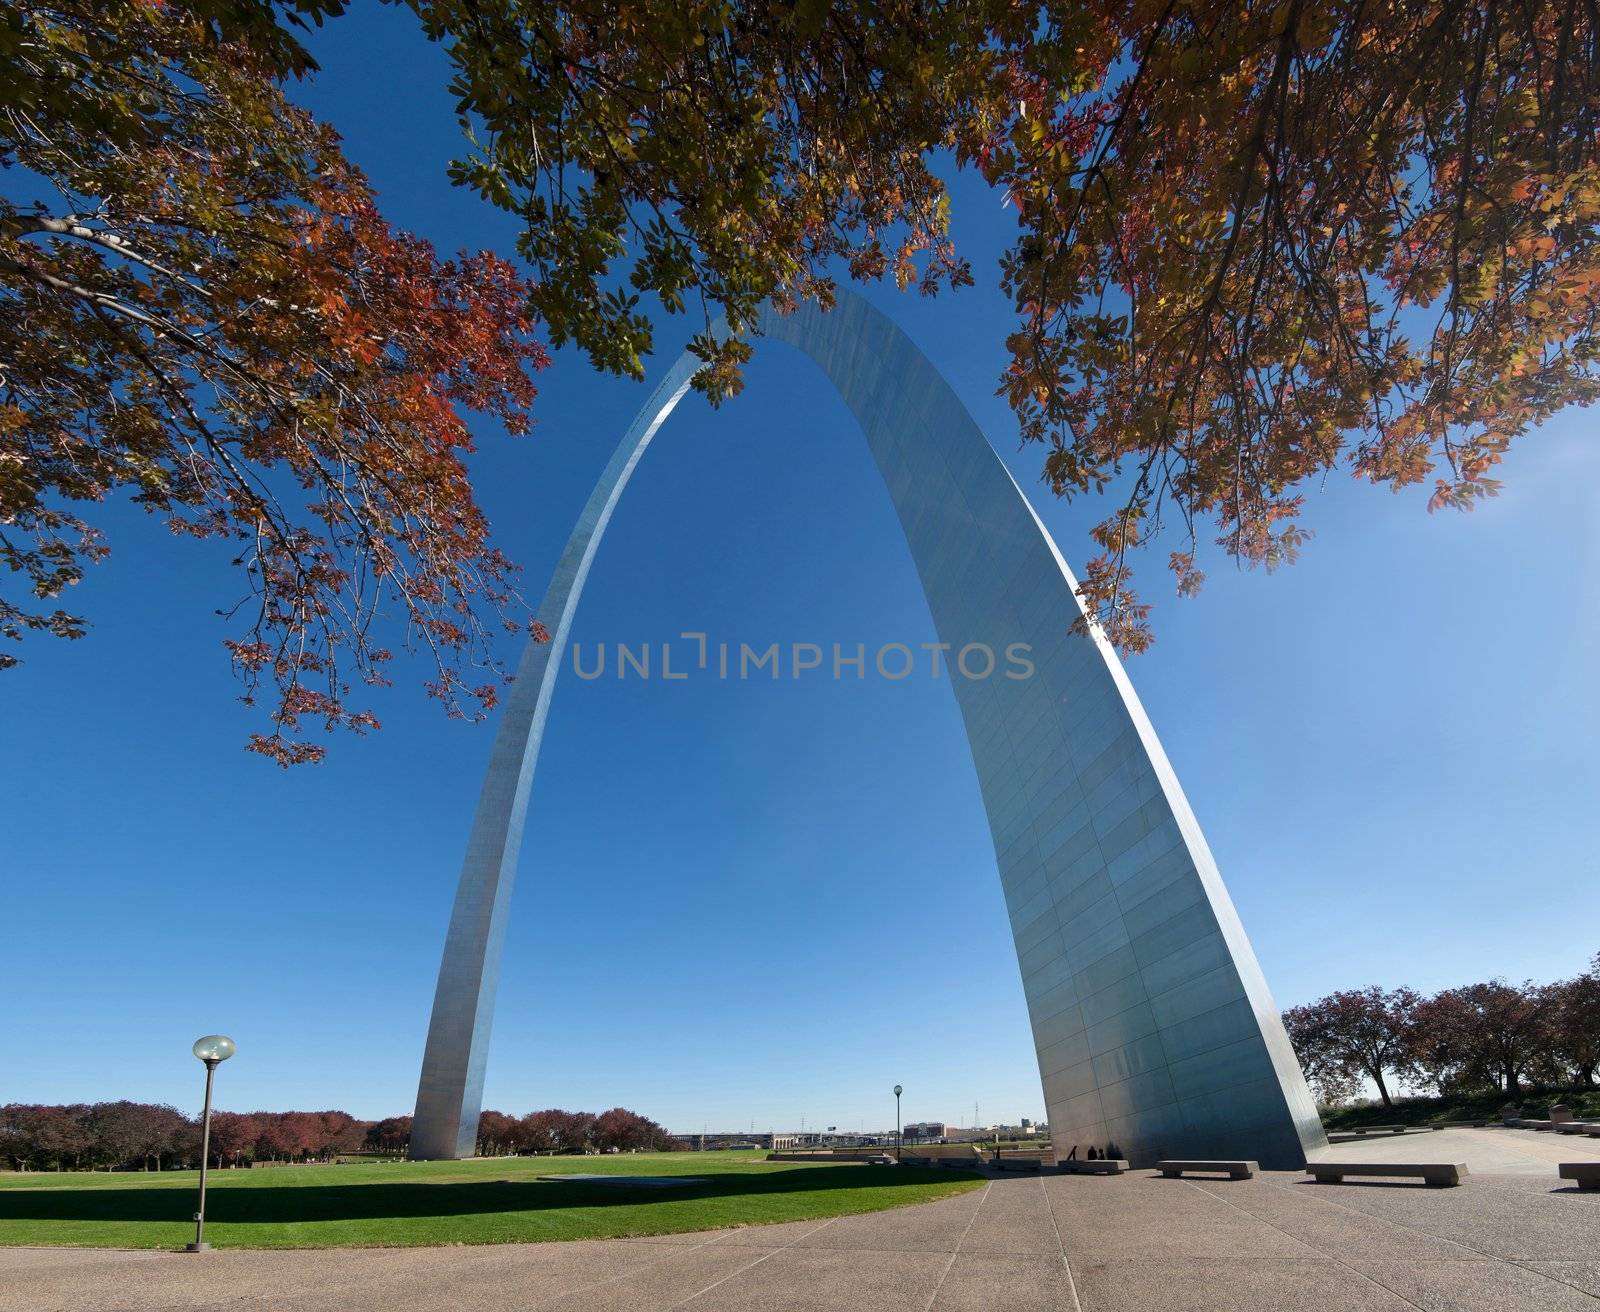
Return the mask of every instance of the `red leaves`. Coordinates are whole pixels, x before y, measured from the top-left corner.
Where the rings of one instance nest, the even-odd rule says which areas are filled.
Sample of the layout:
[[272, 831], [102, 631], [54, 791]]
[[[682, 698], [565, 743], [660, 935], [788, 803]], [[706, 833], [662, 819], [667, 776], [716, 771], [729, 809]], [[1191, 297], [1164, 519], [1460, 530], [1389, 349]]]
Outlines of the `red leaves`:
[[[480, 671], [504, 673], [490, 638], [508, 611], [520, 629], [528, 620], [467, 479], [468, 414], [484, 414], [514, 433], [527, 432], [533, 371], [548, 363], [527, 318], [528, 286], [504, 260], [484, 252], [441, 261], [427, 242], [389, 227], [332, 133], [286, 102], [258, 50], [206, 40], [188, 9], [113, 9], [70, 1], [30, 20], [44, 43], [111, 40], [89, 75], [100, 99], [47, 103], [39, 118], [9, 120], [0, 154], [52, 179], [65, 194], [87, 196], [69, 224], [0, 204], [1, 353], [8, 388], [0, 417], [0, 476], [0, 557], [42, 597], [55, 595], [103, 552], [90, 528], [53, 508], [62, 500], [96, 501], [121, 488], [184, 536], [232, 538], [245, 594], [225, 613], [245, 628], [225, 641], [250, 703], [263, 683], [277, 693], [271, 730], [252, 736], [249, 748], [286, 765], [322, 759], [307, 733], [378, 728], [371, 711], [348, 703], [350, 685], [382, 686], [391, 656], [383, 628], [398, 621], [404, 641], [435, 663], [430, 687], [453, 714], [480, 716], [495, 700]], [[37, 630], [70, 634], [81, 622], [0, 600], [0, 638]], [[121, 96], [143, 115], [108, 140], [98, 106]], [[463, 689], [459, 669], [474, 669], [474, 687]]]

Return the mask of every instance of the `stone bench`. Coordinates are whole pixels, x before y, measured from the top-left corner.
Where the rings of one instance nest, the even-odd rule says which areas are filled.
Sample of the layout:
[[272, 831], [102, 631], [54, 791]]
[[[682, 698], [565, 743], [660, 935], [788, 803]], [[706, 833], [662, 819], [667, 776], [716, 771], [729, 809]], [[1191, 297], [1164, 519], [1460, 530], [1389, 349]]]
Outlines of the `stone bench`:
[[1196, 1173], [1224, 1173], [1231, 1179], [1249, 1179], [1259, 1170], [1258, 1162], [1251, 1160], [1223, 1160], [1211, 1161], [1189, 1160], [1164, 1160], [1156, 1162], [1156, 1168], [1165, 1178], [1180, 1178], [1185, 1172]]
[[1560, 1178], [1575, 1181], [1580, 1190], [1600, 1190], [1600, 1162], [1570, 1162], [1559, 1164], [1558, 1173]]
[[1380, 1133], [1403, 1134], [1410, 1126], [1395, 1124], [1393, 1125], [1376, 1125], [1348, 1127], [1340, 1132], [1361, 1135]]
[[1058, 1170], [1064, 1173], [1105, 1175], [1125, 1173], [1130, 1168], [1126, 1159], [1068, 1159], [1058, 1163]]
[[1562, 1134], [1577, 1134], [1600, 1135], [1600, 1123], [1596, 1123], [1584, 1121], [1567, 1121], [1553, 1124], [1552, 1128], [1554, 1132]]
[[1305, 1169], [1319, 1183], [1341, 1183], [1346, 1176], [1388, 1177], [1393, 1176], [1423, 1179], [1427, 1185], [1442, 1187], [1458, 1185], [1467, 1175], [1467, 1165], [1456, 1163], [1407, 1163], [1331, 1162], [1309, 1162]]

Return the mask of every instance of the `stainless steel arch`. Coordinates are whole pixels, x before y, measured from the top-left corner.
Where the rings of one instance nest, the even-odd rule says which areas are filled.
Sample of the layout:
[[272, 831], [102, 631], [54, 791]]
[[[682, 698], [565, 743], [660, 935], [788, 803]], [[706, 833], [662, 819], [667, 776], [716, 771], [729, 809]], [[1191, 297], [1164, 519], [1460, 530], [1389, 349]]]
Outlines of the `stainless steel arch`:
[[[1256, 1158], [1266, 1165], [1295, 1167], [1326, 1138], [1261, 973], [1203, 836], [1119, 660], [1102, 639], [1070, 631], [1080, 611], [1072, 573], [1026, 499], [948, 384], [892, 320], [848, 292], [831, 313], [807, 305], [790, 316], [764, 315], [758, 330], [805, 353], [827, 374], [861, 425], [905, 532], [941, 643], [1030, 646], [1032, 678], [952, 679], [980, 781], [1030, 1012], [1049, 1122], [1057, 1151], [1115, 1140], [1137, 1164], [1163, 1156]], [[499, 962], [528, 799], [556, 677], [584, 583], [610, 516], [643, 452], [685, 392], [698, 361], [686, 356], [667, 374], [625, 435], [583, 509], [539, 611], [552, 641], [527, 647], [504, 710], [476, 814], [445, 945], [419, 1088], [411, 1147], [413, 1158], [466, 1158], [474, 1149]]]

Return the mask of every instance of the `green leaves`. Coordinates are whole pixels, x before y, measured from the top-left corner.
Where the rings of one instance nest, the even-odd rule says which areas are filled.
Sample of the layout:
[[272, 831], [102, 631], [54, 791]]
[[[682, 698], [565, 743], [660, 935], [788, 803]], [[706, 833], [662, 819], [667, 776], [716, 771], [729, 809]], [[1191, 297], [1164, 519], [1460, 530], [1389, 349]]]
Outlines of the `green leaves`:
[[[982, 23], [968, 7], [928, 9], [905, 0], [869, 5], [752, 5], [722, 1], [539, 4], [411, 0], [428, 31], [447, 41], [463, 115], [481, 125], [482, 162], [454, 175], [527, 224], [519, 249], [536, 273], [530, 303], [556, 343], [576, 342], [598, 368], [638, 376], [652, 345], [649, 319], [656, 311], [749, 325], [761, 305], [826, 294], [828, 264], [840, 260], [865, 278], [892, 275], [927, 292], [971, 279], [949, 245], [946, 193], [930, 166], [930, 153], [956, 144], [960, 99], [981, 89], [989, 63], [971, 53]], [[740, 358], [723, 350], [695, 384], [720, 398], [737, 390]], [[642, 300], [618, 297], [618, 287], [630, 287]]]

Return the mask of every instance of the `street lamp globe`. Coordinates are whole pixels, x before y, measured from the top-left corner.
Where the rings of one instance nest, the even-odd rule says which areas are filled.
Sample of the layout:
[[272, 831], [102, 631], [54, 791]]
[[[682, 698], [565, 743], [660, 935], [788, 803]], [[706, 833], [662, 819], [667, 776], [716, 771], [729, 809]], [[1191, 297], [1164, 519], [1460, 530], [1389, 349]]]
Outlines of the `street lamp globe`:
[[902, 1095], [903, 1090], [901, 1085], [897, 1084], [893, 1091], [897, 1098]]
[[231, 1057], [236, 1052], [236, 1044], [229, 1038], [222, 1035], [208, 1035], [197, 1040], [193, 1045], [192, 1051], [196, 1058], [209, 1065], [224, 1061]]

